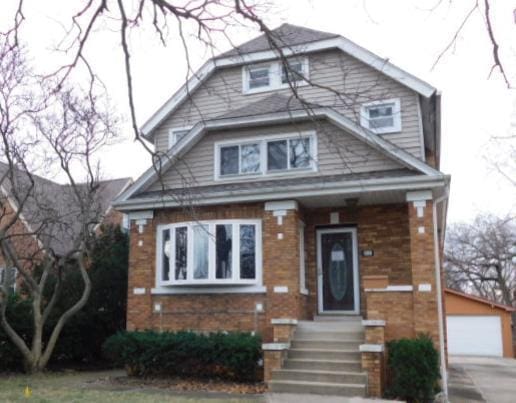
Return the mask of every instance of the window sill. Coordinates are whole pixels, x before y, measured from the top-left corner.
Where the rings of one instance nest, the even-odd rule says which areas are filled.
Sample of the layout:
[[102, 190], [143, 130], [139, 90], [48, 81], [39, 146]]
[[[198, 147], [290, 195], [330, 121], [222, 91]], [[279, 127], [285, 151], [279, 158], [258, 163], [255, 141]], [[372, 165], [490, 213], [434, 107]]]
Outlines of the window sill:
[[223, 287], [246, 286], [254, 286], [258, 284], [258, 280], [234, 280], [228, 279], [230, 280], [186, 280], [178, 281], [162, 282], [158, 287], [216, 287]]
[[214, 177], [215, 181], [220, 182], [236, 182], [248, 179], [264, 179], [277, 177], [282, 176], [298, 176], [302, 175], [305, 176], [308, 174], [317, 174], [319, 171], [317, 166], [312, 167], [304, 168], [287, 169], [285, 170], [269, 170], [264, 173], [254, 174], [239, 174], [222, 176]]
[[266, 293], [267, 289], [265, 286], [253, 284], [247, 285], [237, 284], [214, 285], [194, 286], [158, 286], [155, 288], [151, 289], [151, 295], [170, 295], [193, 294], [205, 294], [238, 293]]
[[[243, 91], [243, 95], [253, 95], [253, 94], [269, 92], [281, 90], [291, 89], [288, 83], [283, 84], [283, 82], [281, 85], [262, 87], [250, 89], [245, 88]], [[308, 81], [301, 81], [299, 82], [294, 82], [292, 83], [294, 88], [296, 89], [300, 87], [303, 87], [308, 85]]]

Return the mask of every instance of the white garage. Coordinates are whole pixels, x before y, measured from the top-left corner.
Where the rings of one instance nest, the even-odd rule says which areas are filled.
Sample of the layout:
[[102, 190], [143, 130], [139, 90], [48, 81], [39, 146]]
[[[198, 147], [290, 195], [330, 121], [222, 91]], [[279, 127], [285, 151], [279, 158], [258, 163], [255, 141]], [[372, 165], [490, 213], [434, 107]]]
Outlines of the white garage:
[[503, 348], [501, 326], [501, 321], [499, 316], [481, 316], [477, 315], [465, 316], [453, 316], [449, 315], [447, 319], [448, 349], [449, 354], [454, 355], [464, 355], [503, 356]]
[[445, 289], [445, 301], [447, 336], [447, 347], [449, 355], [469, 355], [476, 356], [513, 357], [511, 315], [515, 308], [507, 306], [475, 296], [449, 289]]

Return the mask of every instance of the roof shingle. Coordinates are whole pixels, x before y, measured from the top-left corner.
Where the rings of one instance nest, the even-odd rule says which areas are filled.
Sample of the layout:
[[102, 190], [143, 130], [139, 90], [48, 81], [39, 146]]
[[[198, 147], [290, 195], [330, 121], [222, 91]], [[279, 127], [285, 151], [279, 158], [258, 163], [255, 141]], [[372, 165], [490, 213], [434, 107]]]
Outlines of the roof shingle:
[[[338, 34], [323, 32], [286, 23], [271, 31], [272, 37], [280, 47], [286, 47], [304, 44], [330, 38], [338, 37]], [[218, 56], [223, 57], [236, 56], [247, 53], [270, 50], [272, 49], [266, 34], [263, 34]]]

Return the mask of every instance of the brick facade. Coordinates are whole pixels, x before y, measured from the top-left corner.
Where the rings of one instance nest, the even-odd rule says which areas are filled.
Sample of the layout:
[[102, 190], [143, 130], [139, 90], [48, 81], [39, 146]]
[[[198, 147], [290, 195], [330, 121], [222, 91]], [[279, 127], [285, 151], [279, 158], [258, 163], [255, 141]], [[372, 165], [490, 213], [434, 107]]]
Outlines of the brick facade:
[[[412, 203], [347, 208], [289, 209], [282, 211], [268, 211], [263, 203], [238, 204], [197, 208], [193, 210], [171, 209], [157, 210], [141, 229], [131, 220], [131, 236], [127, 325], [130, 330], [138, 329], [216, 331], [247, 331], [261, 333], [264, 342], [287, 341], [271, 323], [272, 319], [284, 318], [297, 319], [312, 319], [318, 312], [316, 256], [316, 234], [318, 229], [339, 226], [352, 226], [357, 229], [360, 284], [360, 311], [363, 318], [385, 320], [385, 327], [381, 329], [381, 339], [372, 329], [366, 342], [376, 344], [404, 337], [413, 337], [422, 332], [431, 334], [437, 346], [439, 341], [435, 279], [432, 203], [427, 200], [422, 215]], [[219, 220], [223, 219], [258, 219], [262, 221], [263, 281], [266, 291], [259, 293], [208, 293], [156, 295], [152, 293], [155, 283], [156, 225], [198, 220]], [[363, 353], [363, 362], [371, 378], [369, 388], [371, 395], [380, 396], [384, 381], [383, 370], [383, 353]], [[306, 285], [310, 295], [304, 295], [300, 289], [300, 264], [299, 231], [304, 226], [306, 265]], [[277, 365], [280, 353], [268, 351], [267, 360]], [[363, 250], [373, 251], [373, 256], [363, 256]], [[430, 292], [420, 291], [420, 286], [430, 287]], [[373, 288], [365, 289], [364, 280]], [[394, 288], [385, 293], [385, 286]], [[160, 305], [160, 310], [155, 309], [156, 304]]]
[[[177, 209], [157, 210], [139, 234], [137, 225], [132, 221], [131, 233], [128, 320], [128, 329], [152, 328], [168, 330], [189, 329], [206, 331], [227, 330], [259, 331], [266, 341], [272, 341], [271, 319], [278, 318], [310, 319], [317, 313], [316, 230], [333, 225], [356, 225], [358, 237], [361, 304], [361, 312], [364, 317], [387, 320], [386, 338], [411, 337], [422, 330], [436, 336], [435, 293], [385, 292], [370, 293], [366, 298], [362, 281], [362, 277], [379, 275], [386, 276], [390, 285], [412, 285], [417, 288], [420, 283], [429, 283], [435, 289], [433, 258], [433, 239], [430, 202], [425, 210], [428, 214], [421, 220], [410, 204], [400, 204], [333, 209], [304, 209], [287, 211], [280, 224], [277, 216], [264, 208], [264, 203], [243, 204], [196, 208], [192, 211]], [[155, 286], [156, 225], [160, 224], [199, 220], [238, 219], [261, 219], [263, 236], [263, 282], [268, 292], [256, 294], [236, 294], [151, 295], [151, 291]], [[305, 223], [306, 281], [310, 293], [307, 297], [299, 291], [299, 230], [300, 220]], [[339, 224], [330, 224], [330, 213], [338, 213]], [[359, 252], [366, 249], [374, 251], [374, 256], [365, 257]], [[161, 303], [162, 312], [153, 312], [154, 303]], [[425, 235], [417, 232], [422, 223], [426, 229]], [[287, 288], [289, 292], [275, 292], [275, 287]], [[256, 312], [256, 304], [263, 304], [263, 312]], [[134, 294], [135, 289], [146, 289], [142, 295]]]

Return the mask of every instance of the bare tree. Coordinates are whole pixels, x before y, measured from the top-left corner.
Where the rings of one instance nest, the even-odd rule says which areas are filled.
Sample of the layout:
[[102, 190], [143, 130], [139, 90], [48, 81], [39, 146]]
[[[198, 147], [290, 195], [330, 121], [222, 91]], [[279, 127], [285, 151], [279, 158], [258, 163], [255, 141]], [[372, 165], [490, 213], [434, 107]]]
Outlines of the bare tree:
[[[480, 215], [470, 224], [452, 224], [447, 231], [447, 236], [445, 248], [445, 269], [447, 285], [451, 288], [475, 294], [496, 302], [511, 306], [516, 306], [516, 219], [512, 218], [501, 218], [490, 215]], [[512, 319], [516, 321], [516, 314]]]
[[[464, 14], [457, 27], [450, 39], [438, 56], [435, 61], [433, 67], [437, 65], [444, 56], [447, 53], [455, 47], [462, 32], [472, 18], [476, 15], [480, 15], [485, 25], [485, 33], [491, 46], [491, 54], [490, 58], [492, 63], [489, 75], [490, 78], [494, 71], [498, 71], [508, 88], [513, 87], [512, 77], [508, 74], [507, 64], [500, 52], [502, 40], [504, 40], [504, 45], [510, 45], [510, 40], [505, 43], [505, 39], [497, 30], [498, 26], [495, 21], [493, 8], [500, 5], [503, 2], [497, 2], [493, 0], [471, 0], [470, 6]], [[453, 1], [446, 2], [439, 0], [433, 10], [445, 4], [449, 6]], [[516, 24], [516, 7], [511, 15], [506, 18], [513, 20]], [[462, 1], [457, 3], [462, 5]]]
[[[8, 276], [4, 276], [0, 289], [0, 323], [5, 333], [21, 353], [28, 372], [40, 371], [47, 365], [63, 327], [87, 302], [91, 289], [87, 268], [94, 228], [100, 221], [102, 212], [99, 207], [97, 196], [99, 185], [99, 167], [94, 157], [99, 148], [115, 137], [114, 123], [94, 94], [92, 87], [84, 93], [77, 89], [72, 90], [66, 86], [56, 87], [35, 74], [26, 61], [13, 32], [0, 36], [0, 154], [4, 160], [0, 167], [0, 256], [8, 268], [16, 270], [31, 302], [34, 328], [31, 341], [25, 339], [10, 325], [7, 308], [9, 289]], [[44, 339], [44, 330], [60, 296], [64, 272], [76, 269], [80, 272], [84, 287], [81, 297], [61, 314], [47, 339]], [[61, 176], [66, 184], [58, 185], [34, 174], [35, 172]], [[49, 291], [50, 277], [56, 280]]]

